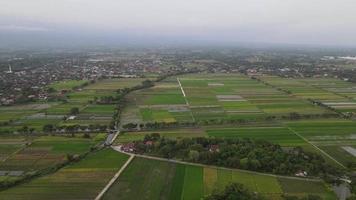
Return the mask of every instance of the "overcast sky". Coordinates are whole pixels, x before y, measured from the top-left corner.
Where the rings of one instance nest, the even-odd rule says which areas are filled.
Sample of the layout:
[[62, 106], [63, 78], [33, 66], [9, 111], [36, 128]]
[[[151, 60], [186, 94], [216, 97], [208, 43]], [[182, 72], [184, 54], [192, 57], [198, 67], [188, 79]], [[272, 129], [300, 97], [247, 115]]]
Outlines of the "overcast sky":
[[356, 46], [356, 0], [351, 0], [0, 0], [0, 42], [15, 40], [19, 43], [21, 38], [47, 38], [56, 37], [64, 40], [70, 38], [81, 39], [85, 38], [98, 39], [111, 38], [111, 40], [141, 40], [153, 38], [157, 40], [161, 39], [176, 41], [205, 41], [239, 43], [239, 42], [268, 43], [309, 44], [346, 45]]

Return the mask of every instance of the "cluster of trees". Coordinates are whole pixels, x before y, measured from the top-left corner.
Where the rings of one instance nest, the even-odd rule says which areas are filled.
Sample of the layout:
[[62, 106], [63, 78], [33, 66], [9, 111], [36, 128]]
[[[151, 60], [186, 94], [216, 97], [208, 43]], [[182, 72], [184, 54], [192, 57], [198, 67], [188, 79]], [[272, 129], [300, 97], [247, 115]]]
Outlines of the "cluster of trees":
[[74, 107], [70, 109], [70, 113], [68, 114], [73, 115], [78, 115], [79, 113], [79, 108], [78, 107]]
[[198, 124], [194, 122], [148, 122], [143, 124], [131, 123], [129, 123], [125, 124], [121, 127], [127, 130], [135, 130], [139, 127], [141, 129], [153, 130], [154, 129], [169, 128], [184, 127], [188, 127], [195, 126]]
[[51, 124], [45, 124], [42, 129], [44, 133], [55, 133], [62, 132], [67, 133], [74, 134], [77, 132], [82, 132], [86, 131], [93, 132], [98, 131], [103, 132], [107, 130], [109, 126], [105, 125], [96, 124], [86, 125], [80, 125], [78, 124], [66, 126], [58, 126]]
[[264, 198], [256, 193], [251, 192], [247, 189], [241, 184], [236, 183], [232, 183], [232, 184], [226, 186], [224, 190], [222, 191], [215, 190], [217, 191], [215, 191], [210, 195], [204, 198], [204, 200], [264, 200]]
[[[327, 175], [339, 175], [344, 174], [340, 169], [328, 164], [319, 154], [305, 151], [299, 147], [287, 150], [278, 145], [262, 140], [240, 139], [231, 139], [209, 138], [200, 137], [194, 138], [185, 138], [176, 140], [160, 137], [159, 134], [147, 135], [143, 140], [135, 141], [135, 151], [140, 154], [148, 154], [168, 158], [173, 158], [191, 162], [196, 162], [204, 164], [244, 169], [262, 172], [287, 175], [293, 175], [298, 172], [304, 171], [313, 176], [327, 177]], [[147, 145], [147, 141], [152, 141], [155, 145]]]

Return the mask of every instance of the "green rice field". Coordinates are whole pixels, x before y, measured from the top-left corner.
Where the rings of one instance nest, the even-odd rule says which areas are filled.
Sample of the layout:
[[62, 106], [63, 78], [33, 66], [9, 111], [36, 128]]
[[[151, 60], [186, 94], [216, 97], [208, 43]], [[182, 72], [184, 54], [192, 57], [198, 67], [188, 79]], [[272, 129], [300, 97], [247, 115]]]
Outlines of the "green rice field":
[[335, 199], [334, 195], [323, 182], [314, 180], [310, 181], [306, 180], [253, 173], [247, 171], [233, 170], [178, 164], [162, 161], [151, 160], [142, 158], [135, 158], [124, 172], [112, 186], [104, 196], [104, 200], [117, 199], [182, 199], [197, 200], [209, 194], [214, 190], [220, 190], [230, 183], [236, 182], [242, 184], [251, 191], [259, 193], [269, 199], [282, 199], [281, 194], [286, 194], [299, 196], [303, 196], [307, 194], [315, 194], [320, 196], [324, 199]]
[[50, 175], [34, 179], [18, 186], [6, 190], [0, 191], [0, 199], [25, 200], [56, 199], [60, 200], [65, 199], [94, 199], [112, 177], [128, 159], [128, 156], [108, 149], [91, 154], [79, 162], [68, 166]]

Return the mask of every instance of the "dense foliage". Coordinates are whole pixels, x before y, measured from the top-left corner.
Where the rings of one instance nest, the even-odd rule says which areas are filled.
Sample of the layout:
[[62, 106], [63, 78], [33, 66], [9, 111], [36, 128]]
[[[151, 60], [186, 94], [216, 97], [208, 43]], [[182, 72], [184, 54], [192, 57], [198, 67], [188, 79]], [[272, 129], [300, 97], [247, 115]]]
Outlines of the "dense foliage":
[[243, 185], [235, 183], [233, 183], [227, 186], [226, 186], [224, 190], [220, 192], [221, 191], [216, 191], [214, 192], [210, 195], [204, 198], [206, 200], [263, 200], [263, 198], [257, 194], [251, 192], [246, 189]]
[[252, 170], [256, 171], [292, 175], [299, 172], [307, 172], [308, 175], [319, 176], [323, 176], [327, 174], [339, 175], [341, 173], [339, 169], [327, 164], [325, 160], [319, 155], [314, 153], [304, 151], [302, 148], [298, 147], [290, 149], [284, 149], [280, 146], [263, 140], [239, 139], [200, 138], [186, 138], [177, 140], [169, 139], [162, 137], [158, 134], [145, 135], [144, 140], [134, 142], [136, 153], [145, 154], [149, 154], [169, 158], [179, 159], [191, 162], [195, 162], [212, 165]]

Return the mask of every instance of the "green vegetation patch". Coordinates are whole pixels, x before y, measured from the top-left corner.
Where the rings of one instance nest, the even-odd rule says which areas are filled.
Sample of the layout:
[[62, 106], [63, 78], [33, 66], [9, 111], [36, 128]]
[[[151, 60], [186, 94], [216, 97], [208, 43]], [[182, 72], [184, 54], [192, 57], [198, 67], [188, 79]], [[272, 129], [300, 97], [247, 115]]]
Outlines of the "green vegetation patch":
[[231, 128], [207, 129], [206, 131], [209, 136], [225, 138], [247, 138], [260, 140], [264, 140], [279, 144], [283, 146], [301, 146], [306, 144], [301, 138], [297, 136], [285, 127], [245, 127], [241, 128]]

